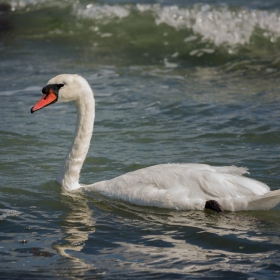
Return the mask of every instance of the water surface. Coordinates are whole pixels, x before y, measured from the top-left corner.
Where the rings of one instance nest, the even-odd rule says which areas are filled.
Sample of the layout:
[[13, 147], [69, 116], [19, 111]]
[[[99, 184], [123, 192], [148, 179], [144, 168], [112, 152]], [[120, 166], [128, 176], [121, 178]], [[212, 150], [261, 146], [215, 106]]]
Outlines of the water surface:
[[71, 141], [75, 126], [76, 114], [72, 104], [56, 104], [31, 115], [30, 109], [40, 97], [42, 88], [50, 78], [61, 73], [78, 73], [87, 79], [94, 90], [96, 102], [96, 121], [90, 149], [81, 174], [81, 183], [91, 183], [112, 178], [127, 172], [159, 163], [205, 163], [219, 166], [226, 165], [247, 166], [251, 177], [267, 183], [273, 191], [279, 188], [280, 113], [279, 80], [280, 14], [278, 1], [200, 1], [143, 1], [21, 1], [8, 1], [9, 6], [1, 6], [0, 20], [0, 70], [1, 74], [0, 105], [0, 225], [0, 250], [1, 254], [0, 275], [1, 279], [64, 278], [69, 279], [77, 277], [88, 279], [97, 278], [114, 279], [119, 278], [186, 279], [199, 278], [271, 279], [279, 276], [280, 244], [280, 205], [269, 211], [255, 211], [228, 213], [224, 216], [202, 211], [178, 211], [138, 206], [105, 197], [89, 190], [83, 190], [76, 193], [65, 193], [55, 181], [56, 174]]

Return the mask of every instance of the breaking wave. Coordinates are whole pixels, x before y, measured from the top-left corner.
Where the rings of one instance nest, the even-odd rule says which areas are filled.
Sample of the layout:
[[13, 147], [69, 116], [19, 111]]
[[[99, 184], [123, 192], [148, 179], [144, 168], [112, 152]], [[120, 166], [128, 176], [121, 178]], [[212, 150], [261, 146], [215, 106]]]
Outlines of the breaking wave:
[[[280, 13], [277, 9], [267, 10], [245, 7], [236, 7], [225, 5], [194, 4], [189, 6], [133, 3], [111, 5], [85, 1], [73, 1], [21, 0], [17, 1], [10, 1], [12, 12], [26, 13], [26, 16], [34, 10], [52, 9], [59, 20], [59, 24], [50, 24], [47, 32], [44, 20], [39, 26], [41, 18], [37, 20], [34, 30], [30, 31], [33, 38], [66, 37], [74, 42], [80, 42], [81, 48], [85, 49], [86, 56], [91, 57], [97, 62], [98, 57], [102, 57], [103, 64], [108, 57], [108, 64], [131, 64], [132, 60], [135, 65], [144, 64], [161, 64], [168, 68], [176, 68], [182, 66], [222, 66], [228, 71], [244, 69], [251, 71], [265, 71], [271, 73], [280, 70], [280, 58], [279, 54], [280, 42]], [[114, 45], [114, 52], [111, 51]]]
[[243, 8], [235, 9], [225, 6], [195, 5], [191, 7], [167, 6], [162, 6], [158, 4], [151, 5], [147, 4], [127, 5], [122, 6], [118, 5], [111, 6], [107, 5], [89, 4], [84, 7], [80, 5], [74, 7], [74, 14], [79, 18], [85, 18], [101, 22], [98, 23], [108, 23], [109, 20], [120, 19], [127, 17], [133, 12], [137, 12], [138, 14], [151, 13], [154, 18], [155, 25], [165, 24], [176, 29], [187, 29], [193, 32], [195, 36], [190, 36], [184, 39], [185, 44], [198, 38], [195, 35], [201, 36], [201, 40], [213, 42], [217, 46], [225, 43], [232, 46], [248, 44], [256, 29], [260, 29], [263, 31], [261, 35], [273, 43], [280, 37], [280, 16], [279, 12], [273, 12], [257, 10], [251, 10]]

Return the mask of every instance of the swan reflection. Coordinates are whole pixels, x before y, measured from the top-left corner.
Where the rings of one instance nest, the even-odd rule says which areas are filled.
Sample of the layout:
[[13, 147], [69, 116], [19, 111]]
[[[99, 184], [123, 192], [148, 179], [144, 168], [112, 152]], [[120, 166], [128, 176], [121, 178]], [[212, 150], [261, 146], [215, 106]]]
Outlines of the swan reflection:
[[[62, 218], [61, 226], [64, 238], [53, 246], [61, 257], [62, 269], [61, 275], [84, 275], [88, 273], [101, 274], [112, 270], [120, 276], [125, 276], [127, 272], [132, 270], [144, 273], [168, 273], [181, 274], [196, 273], [202, 277], [207, 272], [220, 270], [236, 272], [243, 270], [252, 270], [252, 265], [257, 270], [264, 265], [268, 265], [271, 260], [279, 256], [277, 252], [280, 242], [278, 235], [273, 235], [273, 241], [270, 235], [271, 229], [279, 231], [279, 223], [274, 218], [273, 212], [246, 212], [234, 213], [228, 212], [224, 215], [205, 211], [172, 211], [165, 209], [138, 206], [115, 200], [111, 200], [97, 196], [94, 200], [91, 195], [79, 191], [74, 193], [67, 193], [62, 196], [61, 202], [69, 209]], [[96, 222], [95, 218], [97, 214], [99, 220], [98, 227], [95, 232]], [[102, 210], [94, 214], [95, 207]], [[108, 220], [108, 212], [112, 213]]]
[[83, 262], [82, 258], [79, 258], [75, 252], [80, 252], [84, 248], [85, 244], [88, 239], [90, 234], [95, 232], [95, 220], [93, 211], [88, 207], [87, 200], [81, 191], [77, 191], [75, 192], [66, 192], [62, 194], [62, 203], [71, 210], [65, 214], [65, 215], [62, 219], [61, 227], [64, 235], [63, 242], [53, 244], [53, 247], [57, 252], [61, 256], [71, 260], [73, 262], [73, 266], [79, 268], [80, 274], [83, 267], [85, 271], [93, 267]]
[[123, 238], [114, 243], [119, 245], [109, 250], [105, 248], [99, 252], [106, 254], [110, 254], [114, 256], [119, 256], [114, 260], [120, 264], [124, 258], [126, 261], [126, 265], [138, 271], [153, 273], [171, 273], [178, 274], [197, 273], [205, 276], [205, 271], [221, 270], [232, 271], [251, 270], [254, 264], [257, 271], [260, 267], [255, 264], [263, 265], [267, 265], [269, 261], [277, 256], [277, 249], [280, 243], [280, 237], [273, 236], [273, 241], [266, 231], [270, 232], [272, 228], [278, 230], [278, 222], [274, 223], [269, 220], [270, 216], [270, 212], [264, 211], [257, 213], [260, 215], [255, 215], [251, 212], [234, 213], [228, 212], [224, 215], [218, 215], [215, 213], [199, 211], [169, 211], [162, 209], [138, 207], [120, 202], [114, 204], [115, 211], [124, 214], [124, 210], [132, 217], [138, 216], [137, 222], [133, 224], [134, 233], [138, 230], [134, 228], [138, 227], [144, 232], [136, 238], [134, 234], [133, 239], [128, 239], [131, 229], [127, 230], [122, 226], [124, 238]]

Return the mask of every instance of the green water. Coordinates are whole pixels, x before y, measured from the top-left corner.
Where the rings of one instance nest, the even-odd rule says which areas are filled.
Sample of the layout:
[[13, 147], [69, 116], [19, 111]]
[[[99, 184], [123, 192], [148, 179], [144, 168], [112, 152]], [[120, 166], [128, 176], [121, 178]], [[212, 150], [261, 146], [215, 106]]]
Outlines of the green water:
[[75, 107], [70, 104], [56, 104], [31, 115], [29, 110], [41, 96], [41, 89], [51, 77], [61, 73], [79, 73], [87, 79], [94, 90], [96, 102], [96, 121], [90, 149], [81, 174], [81, 183], [91, 183], [112, 178], [127, 172], [159, 163], [205, 163], [219, 166], [226, 165], [247, 166], [251, 177], [264, 182], [273, 190], [279, 189], [280, 114], [279, 79], [279, 5], [277, 1], [255, 2], [225, 1], [226, 6], [216, 1], [205, 1], [200, 4], [162, 1], [129, 2], [115, 1], [94, 2], [48, 1], [10, 1], [10, 11], [0, 13], [0, 71], [1, 75], [0, 106], [0, 279], [73, 279], [120, 279], [147, 278], [158, 279], [191, 278], [271, 279], [279, 276], [280, 244], [280, 205], [269, 211], [227, 213], [224, 217], [208, 211], [177, 211], [137, 206], [107, 198], [89, 190], [71, 194], [64, 193], [54, 179], [71, 142], [76, 120]]

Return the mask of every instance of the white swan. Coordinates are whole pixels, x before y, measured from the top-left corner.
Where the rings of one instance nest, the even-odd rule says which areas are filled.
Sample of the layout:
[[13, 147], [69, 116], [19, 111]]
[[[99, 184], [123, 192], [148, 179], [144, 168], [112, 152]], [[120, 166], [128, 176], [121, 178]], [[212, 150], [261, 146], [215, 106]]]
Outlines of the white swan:
[[[248, 169], [233, 166], [215, 167], [203, 164], [163, 164], [142, 169], [122, 175], [111, 180], [103, 181], [87, 186], [109, 197], [121, 199], [138, 205], [149, 206], [186, 210], [202, 210], [206, 208], [211, 208], [218, 211], [228, 210], [233, 211], [245, 210], [270, 209], [277, 205], [280, 201], [280, 190], [271, 191], [267, 185], [261, 182], [242, 176]], [[70, 191], [86, 186], [79, 184], [79, 174], [88, 151], [92, 135], [95, 115], [95, 102], [93, 93], [87, 81], [82, 76], [63, 74], [51, 79], [43, 89], [43, 98], [30, 109], [32, 113], [49, 105], [56, 102], [74, 102], [78, 113], [77, 124], [73, 141], [70, 149], [63, 162], [56, 179], [65, 189]]]

